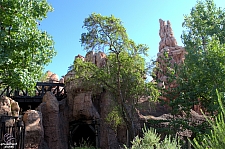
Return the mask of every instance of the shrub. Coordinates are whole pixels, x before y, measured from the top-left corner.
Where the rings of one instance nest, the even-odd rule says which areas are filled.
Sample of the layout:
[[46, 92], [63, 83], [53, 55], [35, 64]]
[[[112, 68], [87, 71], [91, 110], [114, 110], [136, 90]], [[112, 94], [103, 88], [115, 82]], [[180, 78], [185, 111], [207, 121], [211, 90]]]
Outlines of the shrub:
[[204, 136], [203, 140], [200, 142], [199, 142], [195, 139], [193, 140], [192, 145], [197, 149], [209, 149], [207, 148], [223, 149], [225, 146], [225, 136], [224, 138], [225, 130], [225, 124], [224, 120], [225, 116], [225, 111], [223, 103], [222, 105], [221, 95], [217, 92], [218, 100], [220, 107], [222, 111], [217, 115], [214, 121], [207, 118], [206, 118], [207, 120], [210, 124], [212, 128], [211, 133]]
[[[157, 134], [155, 129], [152, 128], [148, 129], [144, 126], [143, 131], [144, 135], [143, 138], [141, 138], [137, 136], [135, 138], [132, 142], [132, 146], [131, 149], [164, 149], [180, 149], [179, 140], [175, 138], [176, 139], [171, 138], [171, 136], [166, 136], [164, 140], [160, 141], [160, 135]], [[126, 146], [124, 147], [127, 149], [129, 149]]]

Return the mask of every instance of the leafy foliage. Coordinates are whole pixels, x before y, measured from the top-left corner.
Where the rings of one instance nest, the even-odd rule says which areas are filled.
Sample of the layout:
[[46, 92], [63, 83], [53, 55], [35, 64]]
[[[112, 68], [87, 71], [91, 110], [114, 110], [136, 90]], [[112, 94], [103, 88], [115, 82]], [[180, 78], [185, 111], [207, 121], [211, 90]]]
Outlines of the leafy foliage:
[[123, 122], [123, 120], [121, 116], [120, 111], [118, 106], [114, 106], [111, 112], [107, 115], [106, 120], [107, 122], [111, 124], [114, 129], [116, 129], [118, 125], [122, 124]]
[[212, 127], [211, 133], [204, 136], [204, 139], [200, 142], [198, 142], [195, 138], [192, 144], [196, 149], [204, 149], [213, 148], [220, 149], [224, 148], [225, 144], [225, 140], [224, 136], [225, 130], [225, 121], [224, 123], [225, 113], [224, 104], [222, 102], [222, 96], [217, 92], [218, 97], [218, 101], [221, 109], [222, 111], [215, 119], [215, 121], [207, 119], [210, 124]]
[[1, 0], [0, 7], [0, 21], [0, 42], [1, 40], [0, 49], [0, 79], [2, 83], [10, 85], [13, 89], [18, 87], [22, 89], [28, 88], [29, 89], [33, 87], [41, 74], [45, 65], [49, 63], [52, 57], [56, 54], [53, 47], [53, 42], [52, 37], [47, 34], [47, 32], [40, 31], [38, 28], [39, 21], [40, 21], [47, 17], [47, 12], [54, 10], [47, 2], [46, 0], [33, 1], [27, 0]]
[[[180, 149], [180, 145], [177, 143], [179, 142], [176, 138], [174, 139], [171, 138], [171, 136], [167, 136], [163, 139], [165, 140], [160, 141], [160, 137], [153, 128], [147, 129], [145, 126], [143, 129], [143, 134], [144, 134], [143, 138], [141, 138], [137, 136], [135, 138], [132, 142], [132, 146], [131, 149], [164, 149]], [[126, 147], [125, 147], [126, 149], [128, 148]]]
[[189, 123], [190, 109], [194, 109], [197, 105], [209, 115], [213, 115], [217, 112], [221, 110], [217, 100], [216, 88], [220, 92], [224, 92], [225, 78], [225, 63], [224, 59], [225, 55], [225, 42], [224, 38], [225, 34], [225, 11], [221, 8], [217, 8], [213, 1], [214, 0], [204, 0], [202, 1], [198, 1], [196, 5], [192, 9], [189, 15], [185, 15], [183, 26], [187, 29], [183, 33], [182, 37], [186, 52], [189, 53], [185, 56], [185, 60], [183, 65], [167, 66], [169, 71], [167, 74], [169, 77], [171, 83], [175, 80], [178, 86], [174, 88], [165, 89], [164, 88], [162, 92], [163, 96], [170, 100], [169, 104], [172, 110], [172, 114], [177, 115], [183, 112], [187, 113], [187, 120], [178, 121], [175, 119], [171, 121], [177, 126], [181, 125], [183, 129], [188, 129], [192, 131], [194, 136], [195, 135], [198, 137], [204, 137], [204, 134], [208, 133], [210, 129], [209, 123], [202, 123], [197, 126]]
[[81, 43], [85, 50], [89, 52], [99, 52], [99, 51], [107, 53], [107, 61], [104, 67], [100, 68], [90, 62], [84, 62], [80, 59], [77, 59], [74, 63], [74, 69], [76, 72], [76, 78], [83, 81], [81, 81], [83, 86], [89, 87], [92, 90], [103, 88], [110, 92], [115, 98], [116, 105], [120, 111], [121, 115], [127, 126], [130, 132], [132, 139], [134, 136], [134, 130], [132, 117], [133, 117], [132, 113], [127, 109], [128, 104], [133, 111], [134, 107], [134, 104], [140, 95], [147, 96], [151, 95], [151, 91], [153, 91], [152, 98], [157, 99], [157, 92], [153, 83], [147, 83], [144, 78], [148, 68], [146, 67], [144, 57], [143, 59], [142, 55], [147, 55], [148, 46], [141, 44], [136, 44], [128, 38], [125, 28], [122, 26], [122, 22], [118, 19], [113, 16], [109, 17], [94, 13], [85, 19], [83, 28], [87, 29], [87, 33], [83, 33], [81, 36]]
[[183, 66], [176, 70], [175, 70], [179, 76], [176, 79], [179, 85], [179, 86], [172, 91], [171, 97], [176, 99], [171, 100], [171, 105], [175, 111], [174, 113], [180, 112], [178, 111], [183, 110], [187, 112], [196, 105], [201, 105], [205, 111], [212, 113], [220, 109], [216, 100], [217, 97], [216, 92], [217, 88], [220, 92], [224, 92], [225, 78], [225, 60], [224, 62], [225, 50], [224, 40], [225, 32], [224, 25], [225, 13], [221, 9], [216, 7], [213, 0], [206, 0], [204, 1], [198, 1], [195, 7], [191, 11], [190, 15], [185, 15], [185, 21], [182, 25], [188, 29], [183, 33], [183, 40], [185, 47], [185, 49], [188, 53], [185, 58], [185, 61]]

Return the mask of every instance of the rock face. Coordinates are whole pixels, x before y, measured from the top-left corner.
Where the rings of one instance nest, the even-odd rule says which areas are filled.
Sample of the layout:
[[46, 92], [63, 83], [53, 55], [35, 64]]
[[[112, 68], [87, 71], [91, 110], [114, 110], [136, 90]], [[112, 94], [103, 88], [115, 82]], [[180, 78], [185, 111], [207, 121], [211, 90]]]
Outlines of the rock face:
[[24, 114], [23, 119], [25, 127], [25, 134], [24, 143], [25, 149], [43, 149], [41, 148], [49, 149], [46, 147], [44, 147], [44, 131], [42, 123], [42, 116], [41, 112], [40, 112], [33, 110], [29, 110]]
[[[101, 111], [100, 114], [101, 118], [100, 125], [100, 147], [103, 148], [118, 148], [119, 144], [117, 137], [117, 133], [115, 131], [105, 119], [107, 118], [107, 116], [112, 109], [112, 108], [111, 104], [113, 103], [113, 99], [111, 95], [110, 97], [110, 94], [106, 92], [104, 92], [101, 96], [101, 101], [100, 99], [101, 104], [100, 107]], [[123, 133], [123, 131], [120, 131], [120, 133]], [[125, 139], [126, 141], [126, 134], [125, 135]], [[125, 131], [126, 132], [126, 129], [124, 129]], [[123, 142], [125, 143], [127, 142]]]
[[87, 120], [98, 119], [100, 118], [99, 114], [93, 104], [91, 98], [92, 100], [92, 93], [90, 92], [83, 92], [79, 93], [74, 97], [73, 102], [74, 100], [73, 105], [73, 119], [76, 120], [83, 119]]
[[[20, 106], [19, 108], [18, 102], [15, 101], [10, 98], [5, 96], [1, 96], [0, 99], [0, 116], [17, 116], [15, 117], [19, 116]], [[13, 126], [15, 124], [15, 120], [13, 119], [9, 119], [5, 121], [5, 125], [8, 126]]]
[[[75, 71], [70, 71], [64, 77], [66, 85], [67, 97], [69, 108], [69, 122], [77, 122], [81, 121], [89, 124], [90, 120], [96, 122], [98, 129], [94, 130], [99, 132], [99, 136], [98, 134], [99, 145], [97, 145], [101, 148], [119, 148], [119, 144], [126, 144], [126, 130], [124, 126], [119, 126], [117, 131], [106, 121], [107, 116], [113, 108], [112, 104], [114, 99], [107, 91], [103, 91], [103, 89], [99, 89], [98, 93], [94, 93], [89, 89], [85, 88], [82, 84], [82, 81], [74, 79]], [[91, 62], [98, 67], [103, 67], [106, 65], [107, 61], [106, 55], [102, 52], [95, 53], [93, 52], [88, 52], [85, 57], [79, 55], [74, 58], [81, 58], [85, 62]]]
[[[160, 19], [159, 21], [160, 25], [159, 35], [161, 39], [161, 40], [159, 43], [159, 53], [157, 54], [158, 70], [155, 72], [156, 76], [156, 80], [158, 80], [158, 86], [162, 88], [167, 88], [165, 89], [176, 87], [177, 85], [175, 81], [169, 82], [168, 79], [169, 76], [165, 75], [169, 73], [168, 66], [168, 64], [170, 68], [174, 68], [175, 65], [179, 65], [183, 63], [185, 58], [185, 54], [187, 54], [182, 46], [178, 46], [177, 43], [176, 39], [174, 38], [173, 31], [171, 27], [171, 25], [169, 21], [166, 22]], [[167, 100], [168, 99], [161, 97], [165, 100]]]
[[44, 136], [44, 140], [50, 149], [61, 149], [68, 148], [68, 132], [69, 134], [68, 127], [69, 123], [68, 122], [66, 112], [66, 108], [65, 107], [66, 103], [64, 100], [60, 102], [56, 99], [56, 97], [50, 92], [48, 92], [44, 95], [42, 103], [39, 105], [38, 110], [39, 111], [42, 113], [43, 120]]
[[46, 80], [51, 83], [58, 83], [59, 81], [59, 76], [56, 74], [48, 70], [46, 73]]
[[161, 39], [161, 40], [159, 44], [159, 53], [163, 48], [168, 47], [175, 47], [177, 44], [177, 42], [173, 35], [173, 31], [171, 27], [170, 21], [167, 21], [167, 23], [164, 21], [160, 19], [159, 20], [160, 26], [159, 35]]
[[[92, 99], [92, 95], [91, 91], [86, 89], [83, 85], [81, 80], [74, 79], [75, 72], [74, 71], [70, 71], [65, 75], [64, 79], [65, 79], [67, 95], [68, 99], [68, 103], [70, 106], [69, 111], [70, 109], [69, 116], [69, 120], [71, 121], [81, 119], [89, 120], [92, 119], [98, 119], [101, 117], [100, 116], [93, 104]], [[91, 51], [87, 53], [85, 57], [79, 55], [75, 57], [75, 61], [78, 58], [82, 59], [83, 61], [90, 62], [94, 63], [94, 64], [99, 67], [103, 67], [105, 66], [107, 60], [106, 57], [106, 55], [102, 52], [95, 53]]]
[[59, 82], [59, 78], [57, 74], [52, 74], [49, 79], [49, 82], [52, 83], [58, 83]]
[[2, 115], [15, 116], [19, 116], [20, 106], [19, 108], [18, 102], [15, 101], [10, 98], [5, 96], [1, 96], [0, 99], [0, 116]]
[[87, 53], [85, 57], [85, 61], [91, 62], [96, 65], [96, 66], [100, 68], [105, 66], [107, 61], [106, 54], [102, 52], [95, 53], [92, 51], [91, 51]]

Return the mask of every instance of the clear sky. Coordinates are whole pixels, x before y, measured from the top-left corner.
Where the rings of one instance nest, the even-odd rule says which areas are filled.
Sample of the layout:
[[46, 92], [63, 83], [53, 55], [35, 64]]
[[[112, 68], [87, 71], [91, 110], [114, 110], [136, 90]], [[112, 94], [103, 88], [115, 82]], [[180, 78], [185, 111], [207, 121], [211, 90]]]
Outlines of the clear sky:
[[[177, 39], [178, 45], [182, 45], [180, 37], [184, 28], [182, 28], [182, 23], [184, 20], [184, 14], [190, 14], [191, 8], [195, 6], [197, 0], [48, 0], [54, 9], [54, 11], [49, 13], [47, 18], [41, 22], [39, 28], [44, 31], [46, 31], [52, 36], [55, 43], [55, 48], [57, 52], [57, 56], [52, 59], [52, 63], [45, 67], [45, 71], [49, 70], [59, 75], [59, 77], [66, 74], [69, 66], [73, 63], [74, 57], [80, 54], [85, 56], [85, 52], [81, 46], [80, 41], [81, 32], [82, 33], [86, 31], [82, 27], [84, 19], [88, 17], [93, 12], [106, 16], [114, 15], [116, 17], [121, 19], [125, 28], [126, 28], [129, 38], [133, 39], [137, 43], [141, 43], [146, 44], [150, 47], [149, 54], [149, 58], [156, 58], [159, 43], [160, 39], [159, 34], [159, 19], [170, 20], [174, 34], [175, 38]], [[219, 7], [225, 8], [225, 0], [214, 0], [218, 8]]]

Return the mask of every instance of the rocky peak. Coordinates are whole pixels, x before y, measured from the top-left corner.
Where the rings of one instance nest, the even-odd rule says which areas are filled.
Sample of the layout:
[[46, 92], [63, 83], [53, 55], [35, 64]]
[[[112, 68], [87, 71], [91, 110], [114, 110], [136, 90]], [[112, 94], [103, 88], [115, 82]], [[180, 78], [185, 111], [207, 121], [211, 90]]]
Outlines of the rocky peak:
[[[178, 64], [179, 65], [183, 63], [185, 58], [185, 54], [187, 54], [185, 50], [182, 46], [178, 46], [175, 38], [173, 32], [170, 21], [164, 21], [161, 19], [159, 19], [160, 26], [159, 35], [161, 39], [159, 43], [159, 53], [157, 54], [157, 58], [158, 66], [157, 64], [158, 69], [156, 72], [156, 79], [159, 81], [158, 86], [162, 88], [172, 88], [177, 86], [176, 82], [175, 81], [169, 82], [168, 79], [169, 76], [165, 75], [169, 73], [168, 67], [168, 63], [170, 68], [174, 68], [174, 66]], [[168, 55], [168, 57], [164, 56], [167, 55]]]
[[165, 47], [173, 47], [177, 46], [177, 42], [174, 36], [170, 21], [168, 21], [166, 22], [161, 19], [159, 19], [160, 26], [159, 35], [161, 39], [161, 40], [159, 44], [159, 52]]

